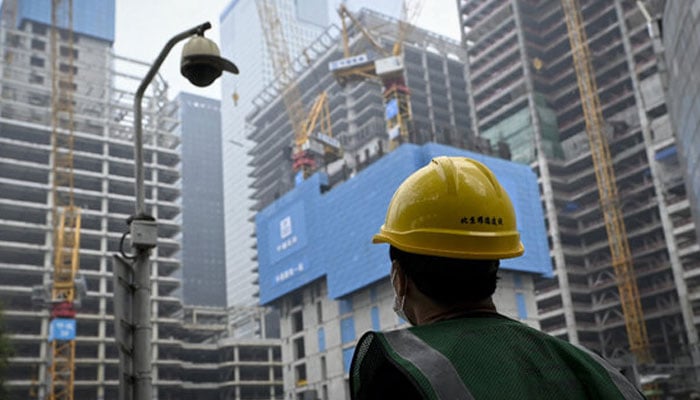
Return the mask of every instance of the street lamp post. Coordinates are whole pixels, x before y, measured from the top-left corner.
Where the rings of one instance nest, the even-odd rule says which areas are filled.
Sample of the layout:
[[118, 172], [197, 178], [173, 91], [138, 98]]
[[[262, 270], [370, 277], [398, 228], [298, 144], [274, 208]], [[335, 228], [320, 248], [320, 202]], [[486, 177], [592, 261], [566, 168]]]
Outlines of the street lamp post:
[[[120, 400], [149, 400], [153, 397], [152, 390], [152, 348], [150, 258], [151, 250], [157, 246], [157, 226], [155, 218], [145, 211], [145, 197], [142, 123], [142, 100], [144, 93], [172, 48], [180, 41], [191, 38], [183, 48], [181, 63], [181, 73], [197, 86], [208, 86], [225, 71], [238, 74], [238, 68], [231, 62], [220, 57], [218, 47], [214, 42], [204, 37], [204, 32], [212, 26], [207, 22], [172, 37], [163, 48], [137, 89], [134, 101], [134, 151], [135, 173], [135, 214], [127, 220], [130, 230], [124, 234], [120, 248], [121, 257], [115, 255], [114, 270], [114, 291], [115, 331], [120, 352]], [[126, 255], [123, 251], [123, 240], [126, 235], [131, 235], [132, 255]], [[132, 260], [130, 265], [125, 259]]]

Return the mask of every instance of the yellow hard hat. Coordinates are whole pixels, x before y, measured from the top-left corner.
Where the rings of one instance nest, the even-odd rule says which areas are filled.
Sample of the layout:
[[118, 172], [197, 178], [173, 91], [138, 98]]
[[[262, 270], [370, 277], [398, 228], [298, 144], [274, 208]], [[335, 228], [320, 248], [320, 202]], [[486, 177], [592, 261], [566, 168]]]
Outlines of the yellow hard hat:
[[515, 212], [509, 196], [492, 173], [484, 164], [465, 157], [437, 157], [407, 178], [396, 191], [389, 205], [385, 222], [373, 239], [373, 243], [388, 243], [401, 250], [412, 253], [463, 259], [499, 259], [517, 257], [525, 252], [517, 230]]

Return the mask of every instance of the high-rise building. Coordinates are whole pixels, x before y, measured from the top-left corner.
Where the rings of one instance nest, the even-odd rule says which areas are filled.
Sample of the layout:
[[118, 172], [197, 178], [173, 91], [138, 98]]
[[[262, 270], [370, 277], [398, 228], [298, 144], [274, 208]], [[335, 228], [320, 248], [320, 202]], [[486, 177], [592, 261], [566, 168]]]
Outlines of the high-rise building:
[[[254, 229], [252, 221], [251, 183], [248, 151], [253, 145], [246, 137], [245, 115], [251, 111], [253, 98], [273, 79], [275, 72], [265, 44], [265, 37], [257, 10], [258, 1], [253, 0], [232, 0], [220, 17], [221, 52], [223, 57], [235, 58], [241, 73], [240, 77], [222, 76], [222, 133], [224, 197], [225, 209], [226, 254], [228, 305], [257, 305], [258, 288], [255, 283], [256, 277], [254, 258]], [[328, 23], [326, 0], [295, 2], [288, 0], [273, 0], [284, 34], [290, 56], [295, 57], [311, 41], [319, 35]]]
[[[460, 0], [463, 39], [470, 59], [470, 83], [479, 135], [508, 142], [514, 159], [530, 165], [539, 174], [555, 272], [555, 279], [539, 279], [536, 286], [541, 328], [546, 332], [592, 349], [622, 366], [632, 364], [626, 317], [622, 307], [591, 154], [565, 16], [560, 2], [508, 0]], [[664, 2], [590, 1], [578, 2], [590, 56], [619, 196], [618, 204], [623, 216], [643, 315], [631, 321], [645, 323], [653, 364], [639, 366], [642, 374], [663, 370], [671, 377], [657, 382], [665, 392], [686, 391], [698, 382], [690, 373], [698, 365], [697, 300], [692, 295], [698, 286], [700, 250], [677, 155], [676, 140], [668, 117], [657, 52], [649, 35], [643, 2], [655, 7]]]
[[700, 60], [700, 30], [700, 1], [694, 0], [683, 2], [667, 1], [663, 16], [663, 38], [661, 38], [661, 31], [656, 24], [651, 27], [657, 35], [658, 40], [663, 39], [668, 77], [667, 82], [669, 113], [677, 135], [679, 157], [684, 169], [687, 188], [698, 236], [700, 237], [700, 129], [700, 76], [695, 67]]
[[[341, 31], [333, 25], [313, 42], [295, 74], [303, 106], [307, 111], [322, 92], [327, 95], [333, 137], [339, 141], [343, 152], [342, 158], [325, 166], [331, 186], [364, 168], [390, 150], [391, 146], [385, 120], [386, 112], [381, 85], [377, 79], [351, 79], [343, 84], [339, 83], [328, 66], [344, 58]], [[415, 143], [436, 142], [464, 148], [475, 148], [467, 89], [465, 63], [465, 53], [457, 41], [413, 27], [403, 40], [403, 47], [406, 85], [410, 91], [410, 106], [412, 110], [411, 141]], [[296, 183], [290, 150], [293, 137], [289, 113], [275, 85], [271, 84], [255, 98], [253, 110], [248, 115], [247, 123], [253, 128], [248, 138], [256, 145], [250, 149], [252, 167], [254, 208], [257, 212], [294, 187]], [[389, 50], [400, 35], [398, 20], [368, 9], [354, 15], [364, 27], [371, 27], [376, 41]], [[350, 46], [360, 54], [370, 54], [377, 49], [365, 50], [371, 45], [358, 27], [352, 27], [348, 39]], [[479, 151], [488, 152], [489, 148], [485, 147]]]
[[[119, 57], [111, 52], [114, 35], [114, 1], [73, 1], [73, 47], [66, 32], [66, 9], [59, 9], [60, 34], [56, 35], [56, 54], [52, 54], [51, 1], [3, 1], [0, 47], [3, 60], [0, 66], [0, 249], [1, 300], [5, 306], [6, 328], [15, 350], [6, 381], [12, 398], [45, 397], [50, 376], [49, 307], [33, 304], [32, 292], [42, 294], [53, 279], [52, 162], [52, 120], [60, 126], [58, 132], [65, 133], [66, 121], [52, 115], [52, 77], [55, 73], [72, 74], [72, 84], [60, 80], [59, 87], [72, 91], [72, 170], [75, 204], [81, 211], [79, 274], [86, 285], [77, 314], [74, 398], [115, 399], [119, 382], [117, 345], [113, 342], [114, 330], [112, 295], [112, 257], [120, 251], [122, 234], [128, 230], [126, 220], [134, 211], [133, 115], [132, 110], [135, 90], [139, 83], [131, 76], [134, 71], [145, 74], [150, 66]], [[164, 82], [156, 78], [144, 101], [144, 147], [146, 174], [146, 210], [159, 219], [158, 249], [153, 253], [153, 301], [154, 351], [162, 356], [167, 351], [162, 340], [176, 323], [171, 314], [180, 307], [180, 300], [173, 294], [180, 282], [172, 275], [181, 267], [177, 257], [180, 207], [178, 139], [174, 132], [177, 122], [176, 104], [168, 100]], [[162, 384], [161, 374], [171, 367], [156, 362], [154, 373], [156, 387]], [[65, 195], [68, 191], [68, 181], [56, 181], [57, 190]]]
[[179, 128], [181, 156], [182, 186], [181, 202], [182, 206], [182, 283], [183, 303], [190, 305], [226, 307], [226, 282], [224, 236], [220, 101], [187, 93], [180, 93], [177, 98], [180, 122]]

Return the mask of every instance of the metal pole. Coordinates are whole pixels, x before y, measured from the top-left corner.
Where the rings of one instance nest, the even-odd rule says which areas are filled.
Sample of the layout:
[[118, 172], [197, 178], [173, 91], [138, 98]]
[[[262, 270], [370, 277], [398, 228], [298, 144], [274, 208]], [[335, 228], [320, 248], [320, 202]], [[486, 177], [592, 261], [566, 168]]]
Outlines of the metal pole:
[[[134, 400], [149, 400], [153, 398], [152, 381], [152, 343], [150, 275], [151, 271], [149, 259], [151, 247], [142, 247], [134, 246], [135, 255], [134, 264], [134, 287], [133, 310], [134, 326], [133, 347], [134, 361]], [[180, 41], [209, 29], [212, 25], [208, 22], [181, 33], [170, 39], [162, 50], [138, 88], [134, 100], [134, 149], [135, 171], [135, 191], [136, 197], [135, 214], [132, 219], [153, 219], [145, 213], [143, 149], [142, 128], [142, 99], [147, 87], [155, 76], [170, 50]]]

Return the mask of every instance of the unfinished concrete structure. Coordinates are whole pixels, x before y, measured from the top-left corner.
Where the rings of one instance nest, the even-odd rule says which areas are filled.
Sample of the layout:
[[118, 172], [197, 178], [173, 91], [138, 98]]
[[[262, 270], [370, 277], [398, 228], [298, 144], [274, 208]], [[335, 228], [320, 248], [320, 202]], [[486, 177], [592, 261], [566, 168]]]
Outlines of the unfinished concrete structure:
[[[555, 279], [541, 279], [537, 285], [542, 330], [590, 348], [623, 365], [630, 365], [629, 347], [594, 173], [565, 20], [560, 2], [512, 0], [460, 0], [463, 37], [469, 56], [470, 84], [479, 135], [509, 142], [515, 160], [530, 164], [540, 177], [542, 200], [546, 210]], [[580, 1], [580, 5], [604, 118], [609, 125], [608, 136], [628, 238], [655, 367], [650, 370], [671, 374], [666, 393], [682, 392], [697, 383], [692, 366], [698, 366], [697, 297], [700, 269], [700, 250], [676, 153], [676, 144], [669, 121], [656, 53], [647, 30], [647, 20], [635, 1]], [[651, 2], [649, 14], [659, 13], [659, 2]]]
[[[11, 398], [46, 398], [49, 360], [49, 308], [32, 302], [52, 279], [51, 162], [51, 86], [50, 21], [46, 20], [51, 2], [5, 1], [2, 9], [0, 83], [0, 289], [0, 300], [4, 307], [4, 320], [14, 353], [6, 380]], [[132, 132], [134, 91], [151, 65], [118, 56], [112, 53], [114, 1], [80, 3], [83, 18], [74, 20], [74, 141], [73, 156], [76, 205], [82, 209], [80, 273], [86, 287], [77, 316], [74, 399], [117, 399], [118, 383], [118, 353], [114, 338], [112, 291], [112, 255], [119, 253], [121, 236], [127, 229], [126, 219], [134, 210], [133, 143]], [[165, 82], [157, 78], [147, 92], [143, 102], [146, 196], [146, 207], [159, 221], [159, 244], [153, 255], [152, 284], [154, 387], [160, 399], [180, 399], [183, 392], [193, 398], [219, 399], [221, 393], [228, 393], [226, 398], [280, 398], [281, 372], [277, 340], [251, 339], [240, 342], [217, 342], [227, 331], [227, 314], [222, 310], [183, 309], [177, 290], [181, 283], [176, 274], [181, 267], [178, 255], [180, 248], [180, 163], [177, 104], [168, 99]], [[61, 61], [71, 53], [63, 51], [57, 57]], [[65, 35], [61, 35], [60, 48], [65, 48]]]
[[[363, 168], [386, 152], [389, 147], [381, 85], [377, 79], [351, 80], [341, 87], [329, 70], [329, 63], [343, 58], [341, 31], [333, 24], [293, 63], [303, 106], [308, 109], [318, 95], [327, 91], [333, 135], [342, 145], [344, 154], [342, 159], [328, 166], [331, 186]], [[413, 142], [420, 143], [431, 141], [465, 148], [474, 146], [468, 99], [466, 94], [465, 53], [457, 41], [414, 27], [407, 34], [403, 43], [407, 86], [411, 89], [411, 105], [413, 112]], [[254, 210], [258, 211], [278, 197], [294, 187], [294, 174], [291, 161], [292, 126], [279, 92], [278, 83], [274, 82], [260, 93], [254, 101], [255, 107], [246, 120], [254, 126], [248, 138], [256, 144], [250, 152], [252, 169]], [[399, 35], [398, 20], [363, 8], [357, 16], [378, 42], [390, 50]], [[348, 38], [352, 48], [357, 54], [365, 52], [370, 46], [357, 27], [352, 27]]]

